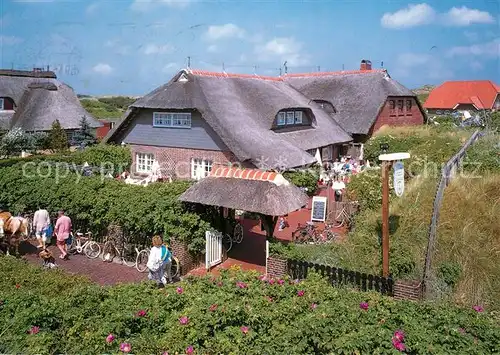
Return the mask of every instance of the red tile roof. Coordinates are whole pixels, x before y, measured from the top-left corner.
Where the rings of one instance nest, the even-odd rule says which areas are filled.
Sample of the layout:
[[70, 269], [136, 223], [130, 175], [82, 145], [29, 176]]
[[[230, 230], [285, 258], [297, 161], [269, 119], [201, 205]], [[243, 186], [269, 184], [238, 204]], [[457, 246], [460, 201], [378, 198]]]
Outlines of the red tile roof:
[[243, 169], [239, 168], [219, 167], [214, 167], [209, 175], [212, 177], [239, 178], [239, 179], [254, 180], [273, 182], [276, 183], [281, 182], [283, 179], [279, 173], [274, 172], [270, 172], [256, 169]]
[[494, 83], [488, 80], [483, 80], [479, 81], [450, 81], [446, 82], [432, 90], [424, 105], [425, 108], [434, 109], [453, 109], [459, 104], [473, 104], [479, 109], [490, 109], [492, 108], [496, 98], [500, 91], [500, 87]]

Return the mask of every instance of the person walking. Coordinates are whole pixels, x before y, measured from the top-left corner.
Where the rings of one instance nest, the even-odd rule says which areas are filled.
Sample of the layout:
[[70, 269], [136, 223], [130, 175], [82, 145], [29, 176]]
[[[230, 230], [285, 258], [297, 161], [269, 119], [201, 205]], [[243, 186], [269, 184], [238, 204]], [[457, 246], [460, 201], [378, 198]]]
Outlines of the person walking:
[[68, 257], [66, 244], [67, 240], [70, 236], [72, 225], [71, 219], [67, 216], [66, 216], [64, 211], [60, 210], [58, 213], [58, 218], [54, 229], [54, 233], [56, 237], [57, 241], [56, 243], [58, 248], [61, 252], [60, 259], [67, 259]]
[[152, 247], [149, 256], [147, 264], [149, 271], [148, 279], [156, 282], [158, 287], [161, 288], [167, 283], [166, 279], [164, 275], [166, 266], [168, 269], [167, 274], [170, 283], [172, 281], [171, 272], [171, 254], [167, 247], [163, 243], [162, 239], [159, 235], [155, 235], [152, 239]]
[[33, 222], [33, 227], [35, 231], [35, 235], [38, 242], [37, 248], [45, 249], [47, 238], [48, 237], [47, 232], [48, 228], [50, 224], [50, 219], [49, 212], [45, 209], [39, 207], [34, 215]]

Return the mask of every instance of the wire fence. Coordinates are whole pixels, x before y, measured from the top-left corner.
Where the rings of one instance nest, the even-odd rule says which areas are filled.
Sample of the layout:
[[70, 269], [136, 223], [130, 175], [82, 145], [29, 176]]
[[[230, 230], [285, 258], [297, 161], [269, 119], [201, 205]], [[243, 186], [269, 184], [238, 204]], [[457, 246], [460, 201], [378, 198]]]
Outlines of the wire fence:
[[450, 159], [448, 161], [442, 169], [440, 181], [439, 181], [433, 205], [433, 211], [429, 231], [428, 243], [427, 247], [423, 277], [424, 291], [427, 298], [431, 290], [430, 289], [431, 267], [435, 246], [436, 238], [441, 206], [446, 188], [454, 177], [465, 156], [467, 151], [480, 137], [484, 135], [481, 131], [476, 130], [469, 139], [455, 155]]

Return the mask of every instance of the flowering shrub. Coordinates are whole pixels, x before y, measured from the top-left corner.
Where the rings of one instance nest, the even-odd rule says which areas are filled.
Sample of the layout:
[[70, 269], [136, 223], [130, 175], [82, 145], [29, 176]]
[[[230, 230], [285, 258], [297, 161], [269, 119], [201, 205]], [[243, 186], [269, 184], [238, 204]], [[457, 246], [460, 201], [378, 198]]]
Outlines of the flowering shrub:
[[[5, 300], [0, 306], [0, 353], [52, 354], [56, 353], [81, 354], [92, 353], [185, 354], [388, 354], [400, 351], [415, 354], [487, 354], [500, 352], [500, 332], [496, 318], [487, 311], [478, 312], [471, 308], [463, 309], [447, 305], [398, 301], [372, 293], [363, 293], [332, 287], [316, 275], [305, 281], [271, 284], [254, 273], [229, 271], [216, 278], [192, 278], [181, 283], [182, 293], [178, 293], [175, 285], [160, 289], [149, 283], [99, 287], [82, 278], [71, 277], [59, 270], [46, 271], [18, 260], [5, 257], [0, 259], [0, 299]], [[147, 316], [137, 317], [139, 310], [147, 310]], [[370, 304], [366, 310], [359, 306], [363, 303]], [[245, 283], [246, 288], [239, 288], [238, 282]], [[33, 327], [38, 327], [38, 332], [28, 332]], [[16, 283], [23, 287], [16, 290]]]

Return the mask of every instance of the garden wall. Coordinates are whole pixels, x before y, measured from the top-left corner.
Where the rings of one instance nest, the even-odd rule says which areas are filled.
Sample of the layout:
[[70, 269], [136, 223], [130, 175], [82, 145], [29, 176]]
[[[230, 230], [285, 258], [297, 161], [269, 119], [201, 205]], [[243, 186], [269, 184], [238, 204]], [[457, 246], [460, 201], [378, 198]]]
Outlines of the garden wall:
[[189, 251], [186, 243], [180, 240], [172, 239], [171, 242], [171, 246], [173, 254], [179, 260], [180, 268], [180, 276], [184, 276], [191, 271], [197, 268], [204, 266], [204, 260], [202, 254], [194, 254]]

